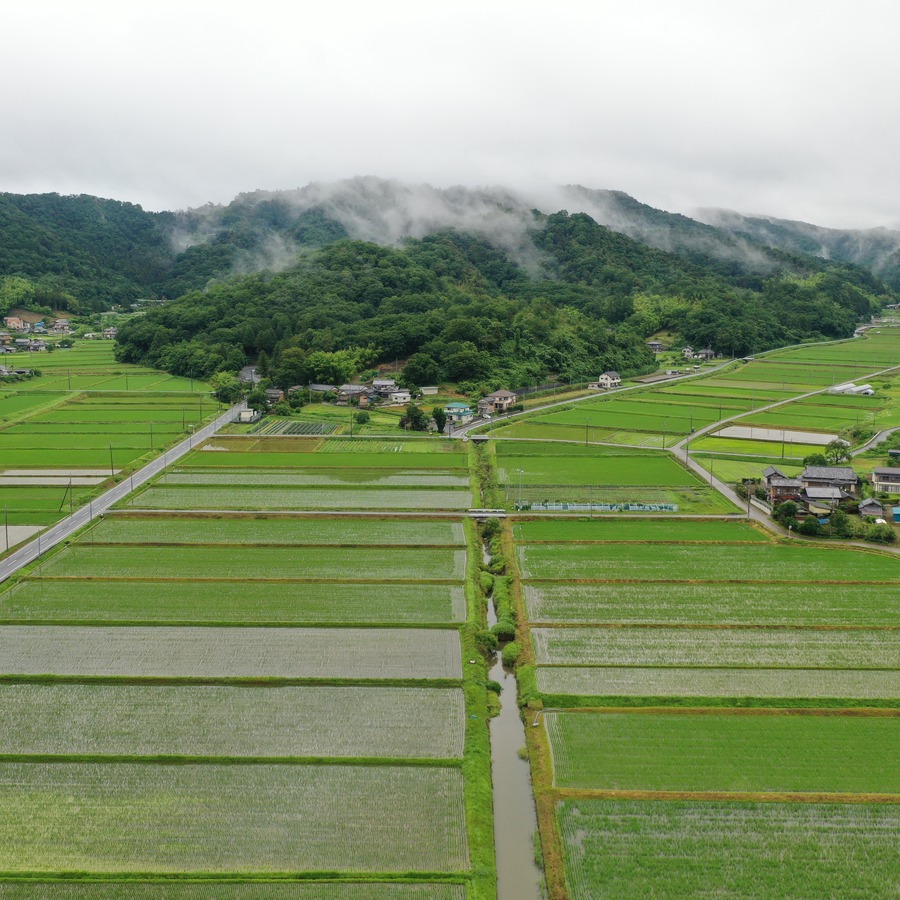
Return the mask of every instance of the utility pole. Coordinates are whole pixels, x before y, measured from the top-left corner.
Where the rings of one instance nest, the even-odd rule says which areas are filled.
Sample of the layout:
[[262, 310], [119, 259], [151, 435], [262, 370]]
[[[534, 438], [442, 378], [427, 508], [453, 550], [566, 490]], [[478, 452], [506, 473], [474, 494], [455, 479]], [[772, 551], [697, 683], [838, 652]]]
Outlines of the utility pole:
[[111, 478], [115, 474], [114, 470], [113, 455], [112, 446], [110, 442], [109, 446], [110, 466], [110, 470]]
[[5, 549], [7, 552], [10, 548], [9, 534], [8, 511], [8, 504], [5, 508]]

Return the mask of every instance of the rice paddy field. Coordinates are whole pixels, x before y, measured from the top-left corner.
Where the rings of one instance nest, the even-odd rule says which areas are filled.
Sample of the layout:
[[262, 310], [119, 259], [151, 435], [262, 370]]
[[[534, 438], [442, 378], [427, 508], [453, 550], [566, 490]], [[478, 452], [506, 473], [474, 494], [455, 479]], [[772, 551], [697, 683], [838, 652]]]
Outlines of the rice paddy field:
[[[41, 370], [41, 376], [0, 387], [0, 478], [5, 478], [0, 499], [11, 524], [48, 526], [83, 504], [109, 484], [114, 475], [140, 466], [211, 418], [219, 409], [203, 382], [177, 378], [154, 370], [115, 362], [110, 341], [79, 342], [70, 350], [57, 349], [54, 353], [17, 353], [15, 365]], [[74, 478], [71, 486], [65, 478], [54, 484], [42, 483], [41, 472], [61, 472]], [[95, 484], [78, 483], [80, 472], [102, 475]]]
[[36, 763], [0, 762], [0, 872], [195, 873], [281, 873], [302, 871], [361, 872], [457, 872], [468, 867], [463, 775], [456, 767], [274, 764], [245, 765], [45, 762]]
[[186, 511], [196, 510], [371, 511], [462, 511], [472, 507], [473, 499], [467, 456], [458, 445], [448, 441], [321, 438], [264, 438], [227, 436], [215, 439], [185, 458], [184, 463], [126, 501], [130, 509]]
[[[866, 382], [878, 372], [900, 364], [900, 332], [887, 328], [858, 339], [823, 345], [812, 345], [772, 352], [749, 361], [722, 362], [719, 370], [688, 379], [594, 397], [563, 408], [518, 418], [494, 430], [494, 436], [664, 448], [719, 420], [737, 418], [740, 423], [785, 427], [784, 423], [797, 430], [826, 431], [852, 426], [873, 412], [886, 428], [900, 418], [896, 394], [887, 389], [880, 391], [875, 405], [863, 398], [834, 415], [822, 392], [775, 410], [753, 414], [752, 410], [822, 391], [839, 382]], [[785, 455], [779, 446], [761, 446], [764, 442], [743, 440], [731, 447], [723, 443], [706, 443], [713, 438], [704, 437], [691, 446], [708, 451], [801, 459], [815, 450], [796, 445]]]
[[664, 507], [665, 511], [689, 514], [723, 513], [733, 510], [733, 506], [668, 453], [582, 444], [534, 441], [495, 441], [491, 449], [495, 456], [499, 486], [508, 509], [569, 511], [574, 510], [593, 511], [602, 514], [627, 511], [654, 512], [653, 507]]
[[896, 846], [900, 830], [900, 806], [893, 804], [726, 802], [678, 800], [580, 799], [560, 800], [558, 807], [561, 837], [565, 852], [565, 877], [572, 897], [673, 898], [716, 896], [755, 898], [789, 897], [804, 900], [826, 897], [892, 897], [900, 893], [900, 875], [896, 863]]
[[0, 899], [5, 900], [45, 900], [50, 890], [55, 900], [123, 900], [137, 896], [144, 900], [466, 900], [467, 890], [465, 884], [450, 882], [389, 883], [356, 881], [351, 882], [309, 880], [304, 882], [263, 881], [239, 883], [191, 882], [186, 884], [175, 881], [164, 883], [131, 880], [87, 883], [70, 883], [31, 880], [27, 882], [0, 883]]
[[[900, 829], [900, 770], [896, 758], [900, 682], [899, 559], [891, 553], [779, 541], [746, 521], [666, 516], [529, 518], [526, 510], [505, 528], [516, 558], [522, 643], [518, 674], [544, 854], [552, 898], [732, 896], [752, 897], [893, 896], [900, 888], [893, 852]], [[868, 340], [777, 353], [706, 378], [660, 386], [629, 400], [632, 427], [667, 440], [677, 429], [651, 422], [646, 407], [652, 397], [690, 411], [722, 403], [722, 418], [787, 429], [837, 432], [866, 414], [890, 420], [891, 396], [848, 400], [820, 393], [761, 414], [751, 410], [788, 399], [900, 362], [900, 333], [873, 337], [875, 364], [860, 360]], [[531, 440], [496, 442], [499, 479], [526, 491], [555, 471], [559, 482], [584, 483], [586, 472], [614, 471], [623, 451], [614, 442], [556, 416], [550, 423], [537, 416], [520, 424]], [[792, 474], [816, 447], [702, 436], [689, 444], [707, 470], [728, 482], [756, 476], [771, 462]], [[648, 467], [637, 450], [624, 474]], [[562, 443], [562, 428], [571, 429], [569, 444]], [[528, 446], [543, 448], [529, 460]]]
[[763, 716], [714, 711], [705, 713], [671, 711], [640, 713], [549, 712], [545, 714], [552, 753], [554, 784], [562, 787], [610, 791], [649, 790], [676, 792], [731, 792], [900, 794], [900, 760], [894, 750], [900, 740], [900, 716], [799, 715], [779, 713]]
[[[467, 589], [473, 532], [460, 517], [391, 516], [391, 509], [457, 511], [473, 505], [467, 454], [450, 442], [380, 441], [252, 437], [220, 439], [230, 449], [199, 450], [137, 498], [139, 508], [160, 497], [159, 512], [112, 511], [0, 591], [0, 880], [0, 896], [119, 897], [152, 897], [157, 888], [141, 879], [175, 878], [162, 896], [260, 898], [491, 898], [495, 884], [485, 674], [474, 646]], [[216, 498], [240, 498], [238, 514], [196, 512]], [[332, 505], [375, 513], [347, 518], [319, 514]], [[108, 416], [97, 408], [86, 423], [97, 427]], [[300, 496], [307, 514], [290, 514]]]

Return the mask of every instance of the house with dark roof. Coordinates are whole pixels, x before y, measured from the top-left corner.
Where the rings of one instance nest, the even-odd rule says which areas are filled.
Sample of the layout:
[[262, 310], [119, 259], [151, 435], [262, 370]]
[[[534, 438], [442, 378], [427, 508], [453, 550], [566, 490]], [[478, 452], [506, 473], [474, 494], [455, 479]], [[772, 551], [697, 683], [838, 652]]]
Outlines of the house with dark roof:
[[875, 467], [872, 473], [872, 483], [876, 492], [886, 492], [892, 494], [900, 494], [900, 468], [894, 467]]
[[859, 497], [859, 478], [853, 469], [848, 466], [807, 466], [799, 477], [806, 492], [811, 488], [836, 488], [844, 492], [847, 497]]
[[859, 512], [861, 516], [883, 517], [885, 511], [883, 505], [877, 500], [873, 498], [868, 498], [859, 503]]
[[608, 389], [621, 386], [621, 376], [618, 372], [610, 370], [600, 375], [596, 382], [589, 383], [588, 387], [595, 390], [600, 389]]

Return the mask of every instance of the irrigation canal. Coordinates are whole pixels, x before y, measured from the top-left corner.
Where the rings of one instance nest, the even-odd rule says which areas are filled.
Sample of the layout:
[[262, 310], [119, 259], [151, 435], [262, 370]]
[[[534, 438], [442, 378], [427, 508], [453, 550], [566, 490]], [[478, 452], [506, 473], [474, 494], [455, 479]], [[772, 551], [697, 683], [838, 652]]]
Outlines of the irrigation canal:
[[[519, 750], [526, 746], [525, 731], [517, 703], [517, 682], [514, 674], [504, 668], [498, 651], [488, 676], [502, 685], [500, 714], [490, 721], [491, 764], [493, 788], [494, 838], [498, 879], [498, 900], [541, 900], [544, 875], [535, 862], [535, 843], [538, 826], [533, 796], [529, 762], [519, 756]], [[487, 605], [487, 623], [490, 628], [498, 621], [490, 598]]]

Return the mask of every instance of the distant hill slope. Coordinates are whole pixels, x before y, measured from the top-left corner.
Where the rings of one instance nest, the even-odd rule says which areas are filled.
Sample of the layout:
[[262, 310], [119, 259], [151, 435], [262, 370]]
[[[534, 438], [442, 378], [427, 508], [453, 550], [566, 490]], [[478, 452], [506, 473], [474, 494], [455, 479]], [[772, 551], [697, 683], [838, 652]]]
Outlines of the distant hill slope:
[[74, 296], [85, 309], [104, 309], [113, 303], [132, 300], [156, 291], [155, 287], [165, 276], [174, 256], [165, 231], [170, 215], [147, 213], [137, 205], [83, 195], [63, 196], [56, 194], [21, 195], [0, 193], [0, 275], [23, 275], [34, 281], [38, 289], [37, 302], [53, 306], [58, 298], [68, 294]]
[[717, 229], [748, 240], [792, 253], [809, 255], [860, 266], [880, 277], [895, 290], [900, 290], [900, 231], [883, 228], [860, 230], [827, 228], [803, 222], [756, 216], [745, 216], [732, 211], [707, 209], [699, 211], [701, 218]]

